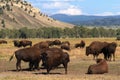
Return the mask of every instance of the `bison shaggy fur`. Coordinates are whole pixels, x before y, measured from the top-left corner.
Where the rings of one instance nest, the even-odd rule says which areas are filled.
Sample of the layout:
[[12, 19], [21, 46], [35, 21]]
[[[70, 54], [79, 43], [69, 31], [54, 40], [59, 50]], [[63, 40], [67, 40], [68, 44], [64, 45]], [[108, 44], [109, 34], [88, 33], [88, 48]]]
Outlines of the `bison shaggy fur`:
[[107, 60], [101, 59], [97, 59], [96, 62], [96, 64], [90, 65], [88, 69], [87, 74], [101, 74], [108, 73], [108, 65], [106, 61]]
[[29, 62], [29, 70], [38, 69], [39, 69], [39, 63], [41, 59], [40, 54], [40, 52], [41, 54], [40, 49], [33, 47], [28, 47], [30, 48], [26, 48], [20, 49], [16, 51], [15, 52], [11, 57], [10, 60], [11, 61], [15, 53], [15, 56], [17, 60], [16, 65], [16, 69], [17, 71], [21, 70], [21, 61], [28, 62]]
[[41, 54], [43, 63], [45, 68], [47, 69], [47, 73], [51, 72], [49, 71], [57, 67], [61, 64], [63, 64], [63, 65], [65, 69], [65, 74], [67, 74], [67, 65], [70, 60], [69, 57], [68, 53], [63, 52], [62, 49], [58, 48], [50, 48], [46, 50], [44, 50], [46, 51]]

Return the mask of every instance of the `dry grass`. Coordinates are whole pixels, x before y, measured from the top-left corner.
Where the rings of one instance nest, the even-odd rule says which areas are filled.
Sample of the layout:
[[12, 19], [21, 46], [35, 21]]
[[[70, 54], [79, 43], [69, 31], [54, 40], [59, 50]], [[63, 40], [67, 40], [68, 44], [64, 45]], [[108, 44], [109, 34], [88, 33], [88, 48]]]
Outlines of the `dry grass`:
[[[16, 72], [15, 69], [16, 69], [15, 66], [16, 61], [15, 58], [10, 62], [8, 61], [10, 56], [14, 53], [14, 51], [18, 49], [19, 48], [14, 47], [12, 41], [12, 39], [7, 39], [8, 43], [9, 44], [0, 44], [0, 80], [62, 80], [60, 79], [65, 80], [118, 80], [120, 77], [120, 48], [119, 46], [117, 47], [116, 52], [116, 61], [114, 61], [108, 62], [109, 68], [109, 73], [97, 75], [89, 75], [85, 74], [87, 71], [88, 66], [95, 63], [94, 59], [93, 61], [93, 56], [85, 56], [85, 48], [83, 49], [78, 48], [74, 48], [74, 44], [77, 43], [78, 43], [82, 40], [83, 40], [87, 43], [85, 44], [88, 45], [93, 41], [97, 41], [97, 40], [101, 41], [114, 42], [112, 41], [117, 42], [118, 46], [120, 44], [120, 42], [115, 40], [115, 38], [85, 38], [82, 38], [78, 39], [59, 39], [62, 41], [70, 41], [72, 50], [67, 52], [70, 54], [70, 62], [68, 66], [68, 74], [66, 75], [65, 76], [64, 71], [63, 67], [62, 69], [60, 68], [53, 70], [50, 73], [52, 74], [43, 74], [46, 73], [46, 70], [41, 69], [40, 71], [26, 71]], [[37, 43], [37, 42], [49, 40], [55, 40], [53, 39], [29, 39], [33, 41], [33, 44]], [[26, 63], [22, 62], [22, 68], [24, 69], [28, 67], [28, 63]], [[102, 53], [99, 57], [103, 58], [103, 57]]]

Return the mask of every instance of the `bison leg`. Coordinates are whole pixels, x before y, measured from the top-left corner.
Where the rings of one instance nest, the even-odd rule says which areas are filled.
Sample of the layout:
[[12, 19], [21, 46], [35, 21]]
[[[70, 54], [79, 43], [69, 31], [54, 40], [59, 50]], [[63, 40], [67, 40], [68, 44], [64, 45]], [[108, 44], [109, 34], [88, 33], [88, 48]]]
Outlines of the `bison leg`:
[[34, 65], [34, 68], [38, 70], [39, 70], [39, 61], [36, 61]]
[[115, 53], [113, 53], [113, 61], [115, 61]]
[[63, 63], [63, 65], [65, 69], [65, 74], [67, 74], [67, 63]]
[[29, 62], [29, 70], [33, 70], [33, 62]]
[[20, 67], [20, 71], [21, 69], [21, 60], [18, 60], [17, 58], [16, 69], [18, 72]]

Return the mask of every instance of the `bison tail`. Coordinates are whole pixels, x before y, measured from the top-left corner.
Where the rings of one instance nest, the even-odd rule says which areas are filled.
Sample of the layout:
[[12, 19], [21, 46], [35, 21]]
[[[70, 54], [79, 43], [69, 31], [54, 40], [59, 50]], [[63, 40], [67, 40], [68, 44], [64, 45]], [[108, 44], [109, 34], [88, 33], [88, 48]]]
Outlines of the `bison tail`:
[[9, 61], [11, 61], [13, 59], [14, 55], [14, 54], [10, 57]]

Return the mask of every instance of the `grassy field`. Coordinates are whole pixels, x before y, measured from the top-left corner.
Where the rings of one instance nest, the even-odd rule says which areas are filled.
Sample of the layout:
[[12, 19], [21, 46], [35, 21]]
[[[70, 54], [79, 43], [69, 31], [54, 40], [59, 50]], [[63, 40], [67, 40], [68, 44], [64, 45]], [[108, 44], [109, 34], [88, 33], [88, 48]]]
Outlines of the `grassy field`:
[[[29, 71], [25, 70], [27, 67], [28, 69], [28, 63], [22, 62], [22, 69], [24, 69], [23, 71], [18, 72], [14, 71], [16, 70], [15, 63], [16, 65], [16, 61], [15, 57], [10, 63], [9, 60], [10, 56], [15, 52], [13, 51], [20, 49], [15, 47], [14, 46], [12, 40], [14, 39], [6, 39], [8, 42], [8, 44], [0, 44], [0, 80], [119, 80], [120, 76], [120, 46], [119, 48], [120, 41], [116, 41], [115, 38], [80, 38], [76, 39], [59, 39], [62, 41], [70, 41], [71, 45], [71, 51], [68, 51], [68, 52], [70, 56], [70, 63], [68, 65], [68, 75], [64, 74], [64, 68], [61, 68], [62, 67], [64, 66], [60, 65], [60, 68], [51, 70], [50, 74], [45, 74], [46, 72], [46, 70], [42, 69], [39, 71]], [[86, 42], [86, 46], [87, 46], [93, 41], [100, 41], [115, 42], [119, 45], [118, 46], [116, 50], [116, 61], [109, 61], [107, 62], [109, 66], [109, 72], [104, 74], [95, 75], [91, 75], [85, 74], [87, 71], [89, 65], [94, 64], [95, 64], [95, 62], [92, 55], [86, 56], [85, 53], [85, 48], [83, 49], [78, 48], [74, 48], [74, 44], [78, 43], [82, 40], [84, 40]], [[33, 43], [34, 44], [41, 41], [51, 40], [55, 40], [53, 39], [30, 39]], [[98, 57], [103, 58], [103, 54], [102, 54]]]

